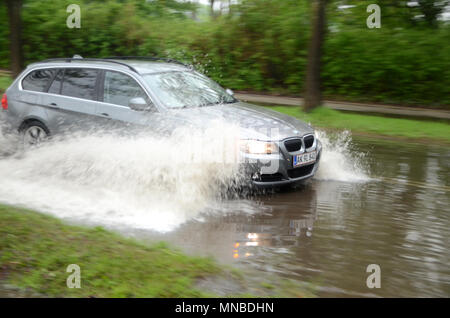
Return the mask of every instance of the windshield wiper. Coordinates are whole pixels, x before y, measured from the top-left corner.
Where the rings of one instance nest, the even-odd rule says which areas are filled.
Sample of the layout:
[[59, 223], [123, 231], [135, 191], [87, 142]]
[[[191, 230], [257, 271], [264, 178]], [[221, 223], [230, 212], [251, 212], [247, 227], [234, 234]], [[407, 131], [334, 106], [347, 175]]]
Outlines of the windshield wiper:
[[193, 108], [207, 107], [217, 105], [225, 104], [229, 104], [238, 102], [238, 100], [236, 99], [229, 101], [219, 101], [217, 102], [197, 105], [191, 106], [193, 105], [186, 105], [179, 107], [177, 107], [178, 109]]
[[221, 101], [209, 104], [203, 105], [202, 105], [199, 107], [206, 106], [219, 105], [224, 104], [228, 104], [235, 103], [239, 100], [235, 99], [234, 100], [228, 101]]

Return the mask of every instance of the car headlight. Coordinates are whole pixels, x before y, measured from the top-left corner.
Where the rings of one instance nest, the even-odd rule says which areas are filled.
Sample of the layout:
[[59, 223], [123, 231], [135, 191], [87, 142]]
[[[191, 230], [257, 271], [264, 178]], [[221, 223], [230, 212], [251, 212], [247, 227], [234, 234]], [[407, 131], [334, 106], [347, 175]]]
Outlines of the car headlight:
[[269, 154], [278, 153], [278, 147], [276, 143], [272, 142], [263, 141], [255, 140], [241, 140], [240, 147], [241, 151], [251, 154]]

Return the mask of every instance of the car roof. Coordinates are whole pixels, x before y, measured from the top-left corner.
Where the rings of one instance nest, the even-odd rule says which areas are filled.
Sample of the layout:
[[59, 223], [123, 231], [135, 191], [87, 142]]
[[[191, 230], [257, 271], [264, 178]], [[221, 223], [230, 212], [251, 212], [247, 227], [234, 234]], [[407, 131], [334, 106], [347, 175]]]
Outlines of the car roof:
[[126, 59], [88, 59], [78, 58], [76, 59], [52, 59], [35, 63], [29, 65], [28, 68], [51, 67], [90, 67], [133, 71], [139, 74], [146, 74], [167, 72], [176, 71], [188, 71], [192, 69], [188, 66], [181, 63], [181, 62], [169, 60], [153, 61]]
[[134, 68], [141, 74], [156, 73], [174, 71], [182, 71], [191, 70], [191, 68], [186, 65], [179, 64], [174, 62], [166, 62], [150, 61], [128, 60], [125, 61], [121, 60], [115, 60], [113, 61], [124, 62]]

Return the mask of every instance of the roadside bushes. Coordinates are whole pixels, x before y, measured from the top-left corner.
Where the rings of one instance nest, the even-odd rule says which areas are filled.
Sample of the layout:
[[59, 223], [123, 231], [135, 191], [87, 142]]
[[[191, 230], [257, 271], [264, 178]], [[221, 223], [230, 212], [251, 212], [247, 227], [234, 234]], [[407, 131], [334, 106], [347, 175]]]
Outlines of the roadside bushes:
[[325, 52], [323, 74], [325, 95], [332, 96], [345, 96], [352, 99], [381, 102], [424, 105], [429, 106], [450, 105], [450, 29], [447, 27], [435, 30], [409, 29], [380, 29], [373, 32], [363, 32], [345, 29], [338, 34], [334, 33], [329, 34], [325, 43]]
[[[25, 0], [22, 11], [23, 27], [23, 47], [26, 63], [53, 57], [65, 57], [77, 54], [87, 57], [98, 57], [116, 55], [158, 55], [180, 59], [193, 64], [223, 85], [236, 90], [245, 90], [297, 95], [302, 94], [309, 34], [309, 1], [287, 0], [244, 0], [240, 5], [232, 7], [232, 14], [223, 15], [213, 19], [204, 19], [200, 22], [163, 7], [161, 1], [119, 0], [92, 1], [86, 0], [78, 1], [81, 8], [81, 29], [70, 29], [66, 27], [67, 7], [72, 0]], [[369, 30], [365, 25], [366, 12], [362, 6], [344, 15], [330, 4], [328, 10], [328, 31], [324, 45], [324, 53], [322, 71], [324, 95], [329, 98], [406, 104], [450, 108], [450, 25], [446, 24], [434, 29], [405, 26], [403, 22], [396, 27], [391, 21], [380, 29]], [[0, 6], [0, 69], [9, 67], [8, 26], [5, 5]]]

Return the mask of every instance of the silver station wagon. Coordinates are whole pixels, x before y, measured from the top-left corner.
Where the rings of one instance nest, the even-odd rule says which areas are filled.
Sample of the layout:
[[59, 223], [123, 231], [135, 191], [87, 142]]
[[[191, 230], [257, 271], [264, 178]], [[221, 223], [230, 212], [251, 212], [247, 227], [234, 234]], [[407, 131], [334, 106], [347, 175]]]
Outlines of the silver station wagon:
[[234, 98], [232, 90], [226, 90], [204, 75], [178, 61], [152, 57], [116, 57], [95, 59], [76, 57], [51, 59], [29, 65], [16, 79], [2, 97], [2, 125], [20, 133], [25, 146], [36, 144], [49, 137], [81, 127], [85, 132], [97, 124], [108, 123], [109, 127], [115, 125], [131, 130], [138, 126], [167, 132], [183, 125], [200, 126], [217, 119], [236, 124], [248, 133], [242, 140], [241, 152], [249, 182], [259, 187], [283, 185], [305, 180], [313, 176], [318, 168], [322, 147], [313, 130], [309, 125], [292, 117], [261, 107], [242, 102]]

